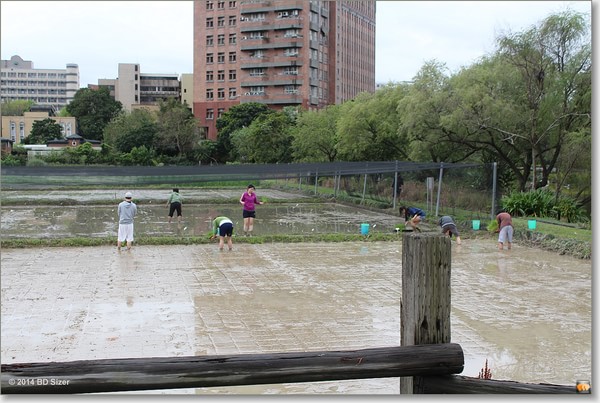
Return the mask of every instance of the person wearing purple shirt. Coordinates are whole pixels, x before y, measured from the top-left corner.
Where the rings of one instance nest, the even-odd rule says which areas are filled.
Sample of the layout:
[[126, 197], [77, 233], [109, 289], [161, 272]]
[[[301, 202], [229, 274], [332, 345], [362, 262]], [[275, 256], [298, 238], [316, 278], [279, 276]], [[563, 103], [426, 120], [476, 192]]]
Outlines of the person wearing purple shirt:
[[245, 235], [249, 235], [253, 230], [253, 226], [255, 215], [255, 204], [261, 205], [265, 202], [260, 202], [257, 197], [255, 191], [255, 187], [250, 183], [247, 188], [246, 192], [244, 192], [240, 199], [240, 202], [243, 206], [244, 231]]

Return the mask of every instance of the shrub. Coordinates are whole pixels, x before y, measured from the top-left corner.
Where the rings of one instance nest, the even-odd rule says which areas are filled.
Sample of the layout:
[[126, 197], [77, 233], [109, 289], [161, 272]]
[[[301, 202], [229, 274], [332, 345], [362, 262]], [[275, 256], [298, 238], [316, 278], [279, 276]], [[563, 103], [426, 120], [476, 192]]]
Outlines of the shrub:
[[501, 202], [504, 210], [514, 216], [525, 216], [548, 217], [553, 216], [553, 210], [555, 198], [551, 192], [545, 189], [539, 189], [529, 192], [514, 192], [506, 196], [502, 197]]
[[4, 156], [3, 156], [1, 160], [3, 162], [1, 162], [3, 166], [21, 166], [25, 165], [26, 157], [18, 156], [8, 154]]
[[575, 199], [567, 196], [562, 197], [557, 201], [551, 191], [544, 189], [537, 189], [536, 191], [528, 192], [514, 192], [502, 198], [501, 201], [504, 210], [514, 216], [525, 216], [546, 217], [555, 218], [559, 220], [564, 219], [570, 223], [575, 222], [587, 222], [588, 220], [585, 210], [578, 203]]
[[587, 222], [587, 216], [585, 210], [578, 204], [576, 200], [570, 197], [566, 196], [559, 199], [559, 200], [553, 208], [554, 215], [558, 220], [565, 219], [570, 223], [579, 222]]

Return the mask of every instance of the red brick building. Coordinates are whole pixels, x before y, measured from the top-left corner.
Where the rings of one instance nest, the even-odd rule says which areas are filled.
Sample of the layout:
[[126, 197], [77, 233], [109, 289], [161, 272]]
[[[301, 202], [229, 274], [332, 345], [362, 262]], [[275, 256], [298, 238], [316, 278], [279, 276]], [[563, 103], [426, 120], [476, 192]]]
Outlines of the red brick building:
[[246, 102], [260, 102], [277, 110], [287, 106], [299, 106], [305, 109], [318, 109], [352, 99], [361, 92], [375, 92], [375, 1], [255, 0], [195, 0], [194, 5], [194, 115], [207, 130], [207, 139], [216, 140], [216, 121], [229, 107]]

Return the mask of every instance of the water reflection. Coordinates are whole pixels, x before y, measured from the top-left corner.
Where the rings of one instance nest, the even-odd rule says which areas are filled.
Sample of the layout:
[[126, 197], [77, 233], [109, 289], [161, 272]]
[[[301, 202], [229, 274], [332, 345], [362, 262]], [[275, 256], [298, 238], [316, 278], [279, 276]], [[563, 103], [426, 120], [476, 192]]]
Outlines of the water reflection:
[[[393, 232], [398, 219], [394, 216], [336, 204], [293, 204], [283, 204], [261, 205], [257, 209], [254, 231], [256, 235], [271, 234], [360, 233], [360, 223], [371, 223], [370, 232]], [[115, 235], [118, 227], [116, 206], [43, 206], [45, 207], [25, 208], [14, 207], [2, 210], [1, 229], [4, 237], [8, 238], [31, 237], [35, 238], [86, 237], [102, 237]], [[231, 218], [238, 232], [244, 226], [240, 206], [228, 204], [220, 205], [184, 205], [182, 223], [168, 223], [167, 210], [164, 205], [138, 204], [138, 214], [135, 224], [136, 235], [155, 236], [203, 236], [211, 230], [212, 219], [222, 214]]]

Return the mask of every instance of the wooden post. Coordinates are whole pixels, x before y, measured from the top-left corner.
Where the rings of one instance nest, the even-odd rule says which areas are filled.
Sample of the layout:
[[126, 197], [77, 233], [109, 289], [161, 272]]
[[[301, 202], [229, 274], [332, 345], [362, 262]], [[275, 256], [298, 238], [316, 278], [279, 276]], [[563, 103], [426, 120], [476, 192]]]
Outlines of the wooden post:
[[[450, 343], [451, 283], [451, 247], [450, 238], [440, 233], [407, 233], [403, 236], [402, 255], [402, 287], [401, 310], [401, 346]], [[400, 378], [400, 390], [402, 394], [422, 393], [423, 389], [421, 377], [414, 377]]]

